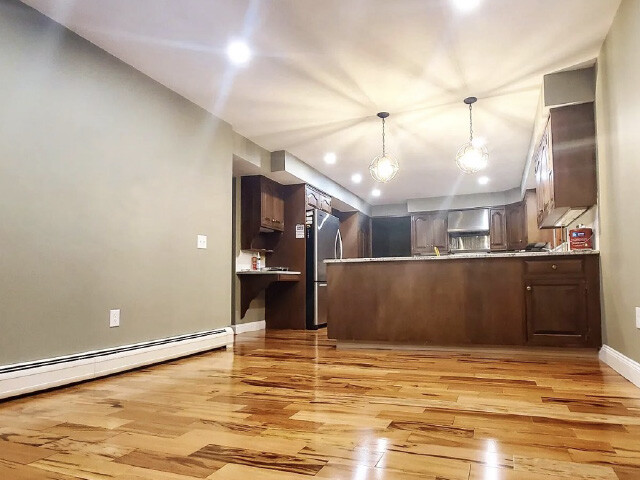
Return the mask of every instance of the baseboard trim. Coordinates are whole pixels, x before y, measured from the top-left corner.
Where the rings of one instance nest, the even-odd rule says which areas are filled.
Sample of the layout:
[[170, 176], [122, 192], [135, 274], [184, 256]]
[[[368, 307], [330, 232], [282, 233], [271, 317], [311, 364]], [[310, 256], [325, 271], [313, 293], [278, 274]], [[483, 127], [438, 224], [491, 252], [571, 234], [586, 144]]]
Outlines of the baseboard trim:
[[239, 324], [233, 325], [232, 327], [236, 335], [242, 333], [254, 331], [265, 330], [266, 328], [266, 320], [261, 320], [263, 321], [258, 321]]
[[104, 376], [217, 348], [232, 346], [234, 341], [233, 329], [227, 327], [218, 330], [180, 336], [108, 349], [26, 363], [4, 366], [0, 368], [0, 400]]
[[640, 364], [607, 345], [603, 345], [599, 353], [599, 358], [614, 370], [632, 383], [638, 387], [640, 387]]

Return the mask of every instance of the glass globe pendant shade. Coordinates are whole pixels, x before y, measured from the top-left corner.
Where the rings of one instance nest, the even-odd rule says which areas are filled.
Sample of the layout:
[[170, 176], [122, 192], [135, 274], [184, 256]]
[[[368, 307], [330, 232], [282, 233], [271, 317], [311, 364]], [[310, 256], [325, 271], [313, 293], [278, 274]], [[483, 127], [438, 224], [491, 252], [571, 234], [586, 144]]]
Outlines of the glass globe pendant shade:
[[395, 177], [399, 170], [399, 165], [396, 160], [386, 155], [381, 155], [374, 158], [369, 167], [370, 173], [373, 179], [377, 181], [377, 182], [386, 183], [390, 181]]
[[464, 173], [471, 174], [477, 173], [487, 167], [488, 163], [488, 153], [487, 148], [483, 145], [478, 145], [471, 141], [462, 146], [458, 151], [456, 155], [456, 164]]

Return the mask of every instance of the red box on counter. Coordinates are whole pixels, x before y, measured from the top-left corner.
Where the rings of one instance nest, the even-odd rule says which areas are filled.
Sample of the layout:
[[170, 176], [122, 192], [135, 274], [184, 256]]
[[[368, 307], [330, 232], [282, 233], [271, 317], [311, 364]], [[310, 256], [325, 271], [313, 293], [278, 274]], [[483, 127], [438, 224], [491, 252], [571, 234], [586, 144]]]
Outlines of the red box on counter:
[[576, 250], [593, 249], [593, 230], [590, 228], [578, 228], [576, 229], [570, 230], [569, 234], [570, 250]]

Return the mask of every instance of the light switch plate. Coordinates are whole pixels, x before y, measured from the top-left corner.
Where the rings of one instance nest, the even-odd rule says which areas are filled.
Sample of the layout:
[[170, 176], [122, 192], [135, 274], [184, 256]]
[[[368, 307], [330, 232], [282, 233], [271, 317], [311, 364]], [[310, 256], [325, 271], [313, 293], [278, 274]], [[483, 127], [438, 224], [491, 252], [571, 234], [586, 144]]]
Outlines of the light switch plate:
[[198, 235], [197, 238], [197, 248], [200, 249], [206, 249], [207, 247], [207, 236], [205, 235]]
[[120, 309], [112, 309], [114, 310], [110, 310], [109, 320], [109, 324], [110, 328], [117, 327], [119, 327], [120, 323]]
[[640, 329], [640, 307], [636, 307], [635, 309], [636, 313], [636, 328]]

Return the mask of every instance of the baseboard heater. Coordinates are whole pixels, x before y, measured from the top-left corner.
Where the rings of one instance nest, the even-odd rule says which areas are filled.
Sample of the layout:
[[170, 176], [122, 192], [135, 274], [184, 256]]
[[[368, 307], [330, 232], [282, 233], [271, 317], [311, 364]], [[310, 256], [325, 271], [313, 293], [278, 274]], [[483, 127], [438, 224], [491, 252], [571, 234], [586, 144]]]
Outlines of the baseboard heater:
[[0, 399], [8, 398], [99, 377], [204, 351], [233, 345], [234, 339], [233, 329], [226, 328], [183, 335], [134, 344], [35, 361], [16, 364], [0, 367]]

